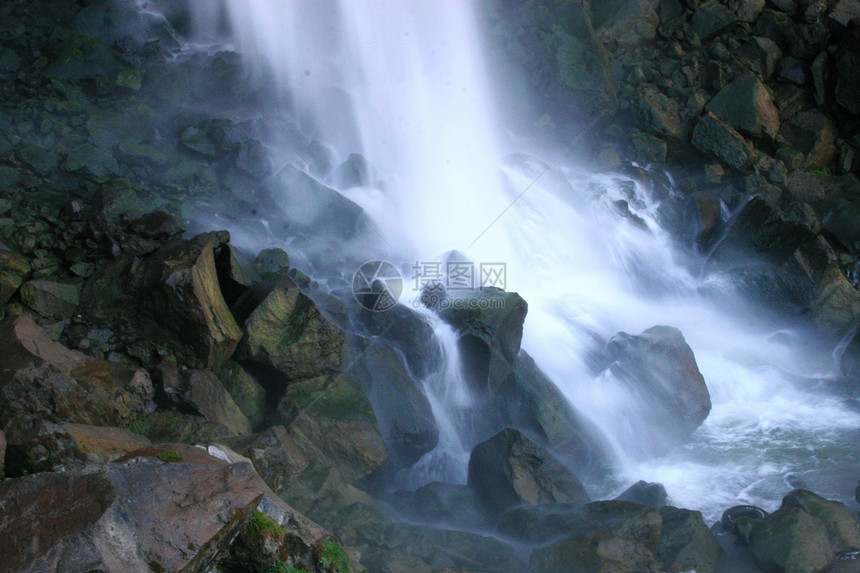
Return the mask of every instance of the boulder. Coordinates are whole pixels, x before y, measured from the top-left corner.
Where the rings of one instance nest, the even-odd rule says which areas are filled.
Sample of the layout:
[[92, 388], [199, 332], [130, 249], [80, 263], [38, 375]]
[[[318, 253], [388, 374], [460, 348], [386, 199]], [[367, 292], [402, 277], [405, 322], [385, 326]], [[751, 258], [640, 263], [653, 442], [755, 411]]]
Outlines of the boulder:
[[528, 573], [659, 573], [662, 569], [651, 551], [636, 541], [601, 532], [595, 532], [574, 536], [544, 548], [533, 550], [529, 562]]
[[227, 304], [232, 306], [251, 286], [260, 282], [261, 278], [254, 264], [240, 251], [231, 245], [225, 245], [216, 254], [216, 265], [219, 283], [224, 297]]
[[277, 248], [271, 248], [260, 251], [254, 261], [254, 267], [261, 275], [266, 276], [275, 275], [288, 270], [290, 265], [289, 255], [283, 249]]
[[457, 525], [464, 528], [477, 530], [486, 525], [486, 517], [482, 510], [482, 504], [472, 488], [464, 485], [436, 482], [432, 482], [419, 488], [414, 492], [413, 499], [415, 517], [423, 521]]
[[74, 313], [79, 303], [79, 286], [74, 284], [67, 284], [45, 280], [34, 280], [23, 284], [20, 288], [20, 295], [22, 302], [44, 318], [55, 319], [70, 318]]
[[692, 145], [703, 152], [711, 153], [732, 167], [742, 170], [749, 168], [755, 161], [757, 155], [755, 149], [733, 128], [710, 112], [699, 120], [694, 129], [692, 137]]
[[683, 133], [678, 103], [674, 100], [664, 95], [654, 85], [646, 84], [641, 90], [638, 98], [640, 114], [650, 130], [658, 135], [668, 137], [675, 140], [681, 140]]
[[88, 143], [84, 143], [72, 149], [67, 155], [63, 167], [66, 171], [73, 172], [80, 172], [94, 177], [101, 178], [119, 174], [119, 165], [111, 153], [93, 145]]
[[853, 174], [842, 178], [845, 180], [842, 188], [823, 204], [821, 223], [823, 228], [844, 248], [854, 255], [860, 254], [860, 194], [860, 181]]
[[248, 463], [229, 464], [210, 456], [201, 449], [178, 446], [170, 450], [145, 452], [122, 463], [102, 465], [84, 472], [44, 473], [0, 482], [0, 497], [4, 502], [0, 510], [0, 559], [6, 567], [19, 571], [71, 570], [198, 571], [206, 569], [242, 529], [263, 496], [265, 486]]
[[411, 466], [438, 444], [439, 433], [431, 405], [420, 382], [412, 378], [400, 356], [392, 346], [375, 340], [363, 342], [356, 350], [359, 358], [354, 366], [358, 370], [356, 374], [362, 382], [365, 393], [373, 406], [378, 422], [380, 432], [385, 440], [389, 452], [396, 462], [405, 466]]
[[248, 419], [253, 429], [263, 425], [268, 414], [267, 395], [266, 390], [252, 374], [236, 362], [231, 360], [227, 362], [218, 374], [218, 378], [237, 406]]
[[[860, 17], [860, 2], [857, 0], [838, 0], [833, 8], [827, 16], [845, 27], [847, 27], [852, 19]], [[858, 113], [856, 110], [852, 113]]]
[[285, 493], [309, 464], [309, 460], [302, 452], [283, 426], [273, 426], [262, 432], [253, 435], [221, 439], [221, 441], [235, 451], [251, 460], [257, 473], [261, 476], [270, 488], [279, 496]]
[[706, 105], [705, 109], [733, 128], [754, 137], [766, 136], [772, 138], [779, 132], [780, 126], [779, 114], [766, 87], [762, 84], [754, 74], [747, 72], [739, 76], [723, 89]]
[[642, 545], [656, 555], [661, 539], [662, 518], [658, 510], [638, 504], [622, 501], [599, 501], [585, 504], [549, 504], [538, 506], [526, 506], [510, 510], [500, 517], [496, 526], [497, 533], [507, 538], [532, 546], [544, 546], [572, 536], [583, 535], [598, 532], [633, 540]]
[[35, 421], [70, 422], [98, 425], [123, 426], [130, 423], [150, 406], [154, 393], [151, 381], [146, 371], [121, 363], [92, 360], [51, 340], [45, 332], [27, 317], [20, 316], [7, 319], [0, 323], [0, 426], [11, 444], [20, 444]]
[[794, 490], [784, 497], [780, 509], [754, 524], [749, 533], [749, 543], [750, 549], [757, 562], [763, 567], [778, 571], [815, 572], [825, 569], [837, 554], [860, 550], [860, 529], [847, 508], [841, 503], [826, 500], [806, 490]]
[[326, 318], [316, 304], [309, 298], [288, 277], [280, 276], [250, 290], [237, 301], [233, 309], [246, 334], [239, 347], [236, 357], [241, 361], [260, 365], [277, 373], [282, 384], [286, 381], [307, 379], [337, 372], [343, 363], [344, 356], [345, 336], [342, 330]]
[[690, 21], [690, 30], [695, 33], [703, 43], [727, 31], [736, 25], [738, 21], [736, 16], [726, 6], [715, 0], [711, 0], [700, 5], [693, 15]]
[[539, 505], [549, 503], [588, 502], [589, 498], [579, 479], [548, 452], [514, 429], [505, 429], [486, 441], [476, 445], [470, 456], [468, 471], [468, 485], [483, 502], [487, 511], [498, 514], [520, 505]]
[[175, 404], [198, 413], [210, 423], [223, 425], [231, 435], [245, 435], [251, 433], [251, 423], [241, 411], [215, 374], [207, 370], [195, 370], [181, 369], [172, 361], [163, 361], [155, 371], [155, 378], [164, 397]]
[[860, 114], [860, 80], [857, 76], [856, 71], [860, 65], [860, 46], [847, 44], [838, 51], [836, 58], [836, 78], [835, 96], [838, 103], [849, 112], [855, 114]]
[[367, 161], [361, 154], [351, 153], [346, 160], [342, 164], [338, 166], [332, 174], [332, 178], [336, 184], [341, 188], [345, 188], [358, 187], [368, 185], [371, 181], [371, 171]]
[[275, 423], [283, 424], [292, 438], [305, 455], [327, 466], [336, 467], [346, 483], [353, 483], [377, 469], [387, 456], [386, 446], [377, 428], [377, 422], [371, 405], [357, 380], [347, 374], [337, 374], [290, 382], [272, 418]]
[[20, 149], [17, 154], [21, 160], [37, 172], [43, 174], [49, 174], [56, 169], [59, 159], [57, 153], [49, 149], [39, 145], [30, 145]]
[[598, 39], [605, 44], [613, 41], [622, 46], [632, 46], [655, 39], [660, 21], [657, 11], [659, 0], [633, 0], [633, 1], [617, 3], [613, 14], [596, 32]]
[[22, 256], [7, 250], [0, 250], [0, 307], [4, 306], [18, 289], [30, 271], [30, 266], [26, 258]]
[[612, 374], [618, 379], [628, 384], [637, 396], [647, 404], [645, 409], [649, 414], [649, 425], [665, 425], [665, 420], [672, 419], [676, 439], [684, 439], [706, 419], [711, 407], [710, 395], [697, 365], [694, 354], [679, 330], [666, 326], [654, 326], [636, 337], [622, 332], [613, 337], [607, 344], [606, 348]]
[[508, 293], [488, 286], [482, 291], [464, 291], [468, 296], [456, 299], [457, 304], [444, 305], [438, 315], [456, 329], [459, 337], [458, 343], [464, 362], [463, 368], [467, 380], [479, 395], [493, 394], [511, 373], [520, 349], [524, 322], [528, 307], [527, 303], [516, 293]]
[[211, 370], [218, 370], [232, 355], [242, 337], [242, 332], [224, 300], [218, 283], [213, 250], [220, 245], [221, 237], [215, 233], [200, 235], [189, 241], [176, 241], [165, 244], [146, 260], [145, 285], [142, 295], [141, 312], [154, 323], [152, 330], [154, 335], [163, 339], [179, 352], [180, 356], [196, 362]]
[[729, 7], [733, 9], [741, 22], [754, 23], [765, 8], [766, 0], [729, 0], [727, 3]]
[[0, 432], [0, 481], [5, 477], [5, 460], [6, 448], [7, 444], [5, 434], [1, 429]]
[[621, 493], [615, 499], [621, 501], [626, 501], [648, 506], [655, 509], [659, 509], [666, 505], [667, 493], [664, 486], [658, 483], [650, 483], [640, 480], [632, 485]]
[[807, 111], [801, 112], [782, 125], [780, 133], [792, 147], [803, 153], [805, 157], [803, 165], [804, 169], [811, 170], [831, 168], [838, 154], [836, 143], [838, 131], [832, 119], [820, 110], [814, 109]]
[[716, 573], [722, 554], [722, 548], [704, 521], [700, 512], [666, 506], [661, 508], [662, 526], [660, 545], [657, 555], [667, 570], [686, 571], [694, 570], [698, 573]]
[[844, 275], [837, 264], [831, 263], [824, 272], [811, 301], [812, 309], [816, 324], [824, 331], [837, 335], [843, 334], [860, 320], [860, 291], [853, 287]]
[[340, 238], [350, 238], [360, 231], [363, 224], [363, 209], [333, 189], [324, 185], [309, 175], [291, 166], [287, 166], [265, 184], [272, 201], [283, 211], [290, 225], [302, 230], [311, 229], [315, 234], [324, 233]]
[[184, 129], [180, 136], [180, 144], [186, 149], [206, 157], [213, 158], [217, 156], [217, 151], [214, 144], [203, 130], [193, 126], [189, 126]]

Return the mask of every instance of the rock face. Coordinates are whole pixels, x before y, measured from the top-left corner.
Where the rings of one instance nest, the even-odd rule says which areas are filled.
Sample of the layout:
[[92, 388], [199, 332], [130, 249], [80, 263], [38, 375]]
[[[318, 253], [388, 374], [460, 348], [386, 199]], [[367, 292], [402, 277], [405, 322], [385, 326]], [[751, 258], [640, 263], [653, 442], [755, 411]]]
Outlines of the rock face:
[[4, 503], [0, 510], [0, 562], [17, 571], [72, 570], [123, 570], [200, 571], [210, 565], [219, 552], [224, 550], [243, 527], [262, 498], [265, 486], [248, 463], [229, 464], [211, 457], [201, 450], [195, 456], [192, 448], [178, 446], [174, 454], [181, 458], [172, 464], [144, 455], [121, 463], [104, 465], [89, 473], [73, 472], [40, 474], [2, 481], [0, 492]]
[[692, 145], [701, 151], [711, 153], [729, 165], [740, 170], [745, 170], [751, 166], [756, 158], [756, 150], [734, 129], [710, 112], [699, 120], [693, 132]]
[[825, 569], [836, 555], [860, 549], [860, 529], [846, 507], [840, 503], [826, 500], [806, 490], [794, 490], [784, 498], [780, 509], [755, 524], [749, 532], [749, 543], [752, 554], [762, 567], [778, 571], [807, 572], [811, 573]]
[[772, 138], [779, 132], [780, 124], [779, 114], [771, 99], [770, 95], [765, 87], [754, 74], [748, 72], [740, 75], [731, 83], [724, 88], [706, 105], [705, 109], [733, 128], [745, 133], [754, 137], [765, 135]]
[[185, 344], [189, 355], [197, 360], [208, 369], [217, 370], [231, 357], [242, 336], [242, 332], [226, 305], [218, 284], [213, 250], [220, 245], [219, 240], [214, 234], [203, 234], [191, 241], [171, 243], [157, 250], [147, 262], [145, 298], [143, 312]]
[[687, 344], [679, 330], [665, 326], [654, 326], [636, 337], [622, 332], [611, 339], [607, 345], [608, 356], [611, 361], [610, 369], [615, 377], [629, 384], [636, 395], [646, 402], [654, 418], [652, 422], [661, 425], [668, 419], [672, 420], [680, 438], [684, 438], [695, 430], [706, 419], [711, 407], [710, 396], [691, 349]]
[[718, 542], [705, 523], [700, 512], [667, 506], [660, 509], [662, 520], [662, 530], [658, 557], [666, 569], [682, 571], [694, 570], [700, 573], [716, 573], [722, 554], [722, 550]]
[[589, 501], [588, 496], [579, 479], [545, 450], [532, 442], [517, 430], [507, 429], [473, 449], [469, 463], [468, 486], [481, 498], [489, 512], [500, 512], [519, 505], [539, 505], [549, 503], [567, 503]]
[[72, 422], [98, 425], [121, 426], [129, 423], [148, 407], [154, 395], [154, 390], [148, 374], [143, 369], [136, 369], [122, 363], [90, 360], [83, 354], [70, 350], [51, 340], [44, 331], [25, 315], [0, 321], [0, 398], [0, 429], [4, 430], [10, 443], [17, 444], [35, 420], [43, 419], [54, 422]]

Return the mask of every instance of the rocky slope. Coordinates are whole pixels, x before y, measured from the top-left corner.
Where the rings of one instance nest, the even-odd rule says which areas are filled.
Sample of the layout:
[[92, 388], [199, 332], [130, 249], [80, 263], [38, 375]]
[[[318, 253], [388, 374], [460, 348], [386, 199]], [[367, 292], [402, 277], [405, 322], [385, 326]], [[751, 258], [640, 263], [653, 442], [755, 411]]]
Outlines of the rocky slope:
[[[399, 572], [416, 571], [716, 571], [728, 558], [698, 512], [666, 506], [656, 484], [642, 484], [612, 501], [591, 501], [576, 473], [601, 470], [600, 438], [519, 346], [528, 305], [515, 293], [491, 292], [505, 301], [502, 311], [442, 313], [465, 349], [469, 382], [482, 401], [466, 485], [433, 482], [413, 492], [391, 491], [394, 477], [438, 444], [439, 430], [419, 380], [438, 365], [439, 352], [428, 324], [406, 308], [369, 314], [356, 305], [343, 278], [356, 267], [325, 245], [364, 233], [360, 208], [291, 163], [277, 172], [269, 149], [286, 139], [320, 172], [360, 177], [359, 158], [338, 167], [290, 121], [264, 116], [238, 122], [236, 109], [266, 109], [266, 84], [252, 83], [235, 52], [183, 53], [187, 19], [179, 2], [164, 2], [167, 21], [120, 2], [41, 0], [0, 4], [0, 306], [0, 472], [0, 559], [10, 570], [35, 571], [65, 566], [70, 570]], [[691, 154], [707, 153], [704, 173], [679, 171], [682, 192], [674, 215], [690, 214], [699, 224], [694, 243], [709, 256], [708, 271], [749, 278], [743, 285], [755, 294], [763, 276], [780, 278], [763, 300], [794, 311], [810, 308], [823, 329], [842, 334], [858, 319], [850, 190], [855, 184], [853, 84], [839, 72], [856, 54], [852, 24], [838, 21], [851, 2], [824, 7], [813, 21], [810, 3], [741, 4], [641, 2], [592, 6], [591, 26], [584, 25], [583, 3], [531, 4], [504, 12], [505, 23], [518, 23], [508, 48], [540, 62], [534, 85], [549, 87], [555, 110], [572, 111], [574, 102], [593, 101], [605, 117], [597, 159], [615, 167], [624, 157], [673, 165]], [[782, 509], [761, 522], [732, 522], [744, 548], [730, 548], [731, 558], [783, 570], [819, 570], [840, 554], [860, 549], [856, 525], [842, 506], [802, 491], [788, 495]], [[711, 406], [708, 390], [681, 332], [660, 325], [637, 335], [622, 333], [607, 341], [596, 359], [647, 396], [658, 415], [677, 417], [681, 441], [705, 419]], [[299, 264], [334, 277], [327, 289], [304, 274], [280, 248], [248, 253], [232, 245], [229, 233], [201, 227], [214, 212], [244, 221], [255, 231], [320, 243]], [[258, 212], [270, 213], [278, 228], [261, 229]], [[727, 221], [720, 219], [720, 200], [737, 212]], [[788, 569], [785, 556], [805, 565]], [[630, 138], [620, 126], [636, 123]], [[743, 255], [757, 261], [737, 268]]]

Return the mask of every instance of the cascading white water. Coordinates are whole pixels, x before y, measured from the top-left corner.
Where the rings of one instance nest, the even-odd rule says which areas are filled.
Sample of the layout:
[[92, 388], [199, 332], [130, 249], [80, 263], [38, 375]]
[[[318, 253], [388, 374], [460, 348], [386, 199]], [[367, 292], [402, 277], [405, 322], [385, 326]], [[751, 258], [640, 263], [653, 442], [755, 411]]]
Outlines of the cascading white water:
[[[785, 476], [828, 466], [828, 455], [857, 463], [840, 445], [860, 424], [860, 417], [809, 384], [832, 374], [832, 364], [819, 362], [816, 354], [773, 334], [772, 327], [720, 309], [696, 293], [701, 280], [681, 264], [655, 218], [656, 203], [645, 188], [624, 177], [591, 173], [561, 163], [548, 172], [538, 161], [519, 154], [502, 161], [503, 154], [531, 150], [507, 149], [494, 123], [506, 110], [488, 78], [472, 4], [464, 0], [405, 2], [393, 0], [347, 1], [223, 0], [241, 50], [280, 84], [305, 129], [332, 146], [340, 160], [354, 152], [365, 154], [377, 177], [366, 187], [341, 190], [364, 208], [391, 249], [391, 257], [405, 261], [432, 261], [443, 252], [457, 248], [474, 261], [507, 264], [507, 289], [517, 291], [530, 303], [523, 345], [567, 397], [608, 434], [619, 469], [617, 480], [592, 485], [596, 494], [611, 495], [628, 480], [645, 479], [665, 483], [674, 504], [703, 509], [710, 518], [732, 503], [759, 503], [771, 509], [790, 487]], [[712, 396], [712, 414], [686, 448], [655, 458], [652, 443], [661, 439], [638, 424], [638, 404], [610, 375], [593, 376], [585, 360], [596, 336], [605, 339], [622, 330], [634, 335], [658, 323], [679, 327], [693, 349]], [[428, 391], [442, 429], [442, 444], [459, 458], [451, 398], [429, 384]], [[618, 214], [613, 201], [625, 200], [647, 229]], [[821, 485], [820, 493], [845, 500], [850, 493]]]

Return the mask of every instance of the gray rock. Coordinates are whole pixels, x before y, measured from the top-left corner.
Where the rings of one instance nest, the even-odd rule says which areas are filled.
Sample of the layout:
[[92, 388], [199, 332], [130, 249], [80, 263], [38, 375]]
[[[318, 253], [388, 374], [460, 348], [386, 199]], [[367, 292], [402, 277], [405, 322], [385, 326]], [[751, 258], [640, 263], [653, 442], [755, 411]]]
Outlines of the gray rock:
[[678, 329], [665, 326], [654, 326], [636, 337], [620, 332], [609, 341], [606, 348], [611, 371], [616, 378], [629, 384], [640, 398], [646, 402], [651, 418], [648, 424], [658, 427], [667, 419], [672, 419], [676, 439], [684, 439], [705, 420], [711, 408], [710, 396], [691, 349]]
[[7, 444], [5, 434], [1, 429], [0, 432], [0, 481], [5, 477], [5, 460], [6, 446]]
[[839, 151], [836, 146], [837, 129], [832, 119], [820, 110], [815, 109], [800, 113], [782, 125], [780, 133], [792, 147], [804, 153], [805, 157], [804, 168], [808, 170], [822, 169], [832, 167]]
[[847, 44], [840, 48], [836, 58], [836, 80], [835, 96], [838, 103], [852, 114], [860, 114], [860, 78], [856, 72], [860, 67], [860, 48]]
[[267, 413], [267, 395], [265, 389], [256, 378], [235, 361], [229, 360], [217, 374], [219, 379], [236, 404], [249, 421], [252, 427], [259, 427], [265, 420]]
[[744, 170], [750, 167], [756, 159], [756, 151], [737, 131], [710, 112], [700, 119], [693, 131], [692, 145], [701, 151], [711, 153], [729, 165], [737, 169]]
[[776, 69], [777, 65], [782, 58], [782, 52], [778, 45], [772, 40], [764, 37], [757, 36], [752, 38], [741, 46], [739, 54], [748, 64], [750, 68], [766, 80], [772, 76]]
[[414, 494], [414, 508], [416, 516], [420, 519], [431, 522], [456, 523], [466, 528], [478, 529], [486, 525], [486, 518], [481, 510], [482, 506], [480, 500], [472, 489], [467, 486], [436, 482], [432, 482], [416, 490]]
[[723, 89], [706, 105], [705, 109], [730, 126], [742, 132], [755, 137], [763, 136], [773, 137], [778, 133], [780, 126], [779, 114], [771, 99], [770, 95], [767, 89], [754, 74], [747, 72], [739, 76], [731, 83]]
[[837, 335], [842, 335], [860, 320], [860, 291], [854, 288], [844, 275], [837, 264], [831, 263], [824, 272], [812, 300], [812, 309], [816, 324], [824, 331]]
[[42, 174], [48, 174], [55, 170], [59, 161], [59, 157], [57, 153], [49, 149], [39, 145], [31, 145], [20, 149], [17, 153], [20, 159], [36, 171]]
[[21, 181], [22, 177], [19, 171], [14, 168], [6, 166], [0, 166], [0, 189], [5, 189], [13, 186], [17, 184]]
[[723, 551], [718, 542], [704, 521], [700, 512], [667, 506], [660, 509], [662, 520], [662, 530], [658, 557], [667, 570], [689, 571], [694, 570], [698, 573], [716, 573]]
[[614, 41], [623, 46], [637, 45], [655, 38], [661, 20], [656, 11], [660, 0], [634, 0], [619, 3], [614, 13], [596, 32], [597, 36], [604, 44]]
[[4, 306], [18, 289], [26, 277], [30, 272], [30, 266], [26, 258], [12, 252], [5, 250], [0, 250], [0, 307]]
[[277, 495], [284, 495], [295, 482], [300, 474], [308, 467], [309, 460], [294, 441], [283, 426], [273, 426], [262, 432], [253, 435], [229, 438], [225, 438], [221, 441], [235, 451], [250, 459], [256, 471]]
[[514, 429], [506, 429], [474, 448], [469, 459], [468, 485], [483, 502], [487, 511], [498, 514], [518, 505], [539, 505], [549, 503], [589, 502], [588, 496], [578, 478], [560, 463], [555, 457]]
[[697, 35], [703, 43], [704, 42], [727, 31], [731, 28], [736, 25], [738, 20], [734, 13], [722, 4], [715, 0], [712, 0], [700, 5], [693, 15], [690, 24], [691, 31]]
[[778, 67], [778, 79], [787, 81], [799, 86], [803, 86], [807, 84], [808, 79], [802, 62], [793, 57], [789, 56], [780, 60]]
[[683, 133], [679, 111], [679, 107], [676, 101], [664, 95], [654, 85], [646, 84], [642, 89], [639, 95], [639, 111], [644, 120], [651, 130], [656, 134], [669, 137], [676, 140], [681, 139]]
[[76, 147], [69, 152], [63, 165], [64, 170], [75, 172], [80, 171], [95, 177], [105, 177], [119, 174], [119, 166], [113, 155], [102, 149], [88, 143], [84, 143]]
[[255, 260], [254, 265], [261, 275], [273, 275], [289, 269], [290, 262], [289, 255], [283, 249], [277, 248], [271, 248], [260, 251]]
[[217, 157], [217, 152], [214, 144], [203, 130], [193, 126], [189, 126], [183, 130], [180, 136], [180, 141], [183, 147], [189, 150], [204, 156], [212, 158]]
[[860, 1], [856, 0], [839, 0], [827, 16], [843, 26], [847, 27], [849, 23], [852, 19], [860, 17]]
[[45, 318], [68, 318], [73, 315], [79, 303], [80, 287], [74, 284], [66, 284], [44, 280], [37, 280], [24, 283], [20, 288], [20, 295], [22, 302]]
[[664, 486], [658, 483], [650, 483], [640, 480], [632, 485], [621, 493], [615, 499], [621, 501], [626, 501], [643, 505], [646, 505], [655, 509], [661, 509], [666, 503], [667, 497], [667, 493]]
[[0, 562], [17, 571], [90, 570], [94, 569], [140, 571], [156, 569], [163, 571], [197, 571], [206, 569], [242, 529], [263, 496], [265, 486], [248, 463], [227, 464], [196, 448], [175, 446], [176, 463], [167, 463], [158, 459], [154, 450], [146, 457], [138, 457], [122, 463], [108, 464], [83, 472], [45, 473], [4, 481], [0, 485], [0, 495], [4, 502], [0, 539]]
[[271, 160], [267, 151], [261, 141], [245, 139], [240, 142], [235, 164], [237, 169], [256, 179], [261, 179], [270, 175], [272, 168]]
[[528, 573], [592, 573], [596, 572], [607, 573], [657, 573], [661, 571], [660, 564], [655, 560], [654, 553], [637, 541], [601, 532], [595, 532], [571, 537], [544, 548], [533, 550], [530, 559]]
[[728, 3], [729, 7], [735, 10], [739, 19], [743, 22], [755, 22], [758, 18], [764, 9], [766, 4], [765, 0], [730, 0]]
[[767, 0], [767, 5], [772, 7], [782, 12], [790, 13], [794, 13], [797, 8], [797, 0]]

